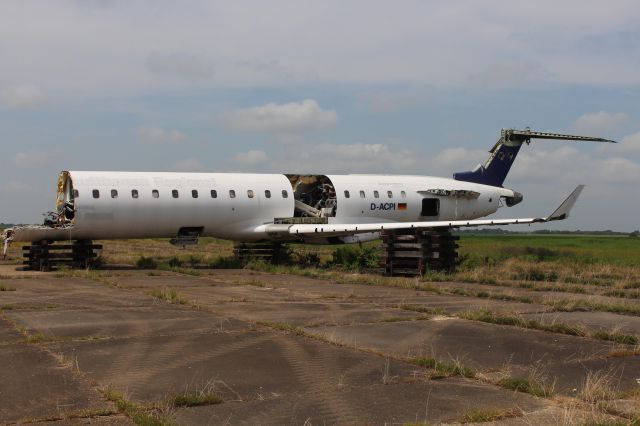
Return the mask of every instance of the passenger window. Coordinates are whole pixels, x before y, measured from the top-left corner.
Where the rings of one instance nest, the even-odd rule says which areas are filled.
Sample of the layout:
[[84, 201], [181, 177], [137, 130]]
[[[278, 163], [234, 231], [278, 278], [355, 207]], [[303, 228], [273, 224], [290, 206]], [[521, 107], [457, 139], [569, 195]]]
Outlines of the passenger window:
[[345, 190], [344, 193], [345, 198], [350, 198], [350, 194], [348, 190]]
[[131, 194], [132, 198], [137, 199], [139, 197], [138, 190], [134, 189], [131, 192]]
[[361, 190], [359, 191], [360, 197], [361, 198], [365, 198], [365, 191]]
[[379, 193], [376, 189], [375, 191], [373, 191], [374, 198], [379, 198]]
[[229, 190], [229, 194], [230, 198], [235, 198], [236, 194], [235, 195], [235, 190]]
[[172, 197], [174, 198], [178, 198], [179, 196], [178, 190], [174, 189], [172, 191]]
[[438, 216], [439, 212], [439, 199], [435, 198], [422, 198], [422, 205], [421, 216]]
[[216, 190], [212, 190], [210, 191], [211, 195], [211, 198], [217, 198], [217, 192]]
[[252, 190], [247, 190], [247, 194], [248, 198], [253, 198], [254, 196], [254, 191]]
[[288, 192], [286, 190], [282, 190], [282, 197], [284, 198], [288, 198]]
[[265, 190], [265, 197], [267, 198], [271, 198], [271, 191], [269, 190]]
[[79, 196], [79, 192], [76, 188], [75, 190], [74, 188], [73, 193], [74, 198], [78, 198]]
[[198, 191], [194, 189], [194, 190], [191, 191], [192, 195], [192, 198], [198, 198]]
[[155, 190], [152, 190], [152, 197], [155, 198], [159, 198], [159, 191], [157, 189], [153, 189]]
[[95, 189], [93, 191], [92, 189], [92, 194], [95, 199], [99, 198], [100, 194], [99, 196], [99, 190]]
[[406, 198], [406, 193], [403, 189], [403, 191], [401, 191], [401, 198]]
[[388, 198], [392, 198], [393, 196], [393, 195], [392, 191], [387, 191]]

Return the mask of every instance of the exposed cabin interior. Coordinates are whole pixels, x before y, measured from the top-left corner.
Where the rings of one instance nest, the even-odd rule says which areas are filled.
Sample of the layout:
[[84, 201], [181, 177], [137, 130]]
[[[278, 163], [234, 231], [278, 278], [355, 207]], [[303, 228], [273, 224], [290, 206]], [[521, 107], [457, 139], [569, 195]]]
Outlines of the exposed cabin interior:
[[321, 175], [306, 175], [286, 174], [293, 188], [295, 203], [295, 208], [294, 217], [313, 217], [317, 218], [334, 217], [336, 214], [337, 202], [335, 189], [331, 181], [327, 176]]

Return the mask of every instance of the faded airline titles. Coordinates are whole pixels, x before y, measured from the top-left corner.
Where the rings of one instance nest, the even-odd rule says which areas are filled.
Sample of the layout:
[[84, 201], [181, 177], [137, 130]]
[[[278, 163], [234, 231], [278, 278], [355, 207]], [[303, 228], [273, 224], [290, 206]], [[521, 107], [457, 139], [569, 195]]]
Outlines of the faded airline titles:
[[406, 210], [407, 206], [407, 203], [371, 203], [370, 206], [370, 210], [373, 211], [389, 211], [393, 210], [394, 211], [396, 210], [401, 211]]

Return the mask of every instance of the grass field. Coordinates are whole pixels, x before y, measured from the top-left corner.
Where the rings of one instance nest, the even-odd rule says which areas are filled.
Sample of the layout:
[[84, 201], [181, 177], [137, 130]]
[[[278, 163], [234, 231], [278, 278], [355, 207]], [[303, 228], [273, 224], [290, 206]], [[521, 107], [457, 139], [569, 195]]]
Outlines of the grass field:
[[[637, 297], [640, 290], [640, 238], [621, 236], [558, 235], [521, 234], [493, 235], [465, 234], [460, 237], [459, 244], [460, 264], [457, 272], [452, 275], [435, 272], [429, 273], [423, 278], [428, 281], [456, 281], [494, 284], [511, 282], [530, 283], [553, 283], [555, 291], [582, 292], [575, 285], [589, 285], [619, 292], [621, 297]], [[105, 263], [145, 266], [144, 261], [149, 259], [158, 266], [166, 268], [185, 267], [230, 267], [239, 265], [231, 260], [234, 248], [232, 242], [210, 238], [202, 238], [197, 246], [188, 246], [184, 249], [170, 245], [166, 239], [126, 240], [109, 240], [100, 242], [104, 245], [102, 256]], [[375, 266], [379, 242], [370, 242], [360, 247], [356, 245], [341, 246], [292, 244], [294, 267], [312, 264], [322, 269], [335, 269], [369, 271]], [[18, 262], [20, 254], [19, 245], [15, 243], [10, 252], [7, 261]]]
[[640, 266], [640, 238], [621, 236], [558, 235], [509, 234], [511, 235], [462, 235], [460, 242], [460, 252], [467, 255], [486, 256], [498, 260], [503, 260], [507, 258], [516, 257], [532, 260], [551, 260], [566, 263], [574, 263], [587, 264], [602, 263], [625, 266]]

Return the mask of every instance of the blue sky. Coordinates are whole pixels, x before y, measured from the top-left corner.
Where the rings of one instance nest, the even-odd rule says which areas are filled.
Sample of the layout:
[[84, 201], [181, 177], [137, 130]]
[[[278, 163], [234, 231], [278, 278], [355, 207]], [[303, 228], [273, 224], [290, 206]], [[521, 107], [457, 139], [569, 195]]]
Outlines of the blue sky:
[[515, 208], [499, 210], [498, 217], [545, 215], [579, 183], [588, 185], [570, 220], [549, 227], [564, 229], [611, 229], [628, 232], [640, 227], [640, 59], [640, 5], [634, 1], [568, 1], [560, 2], [466, 1], [364, 1], [183, 2], [113, 1], [3, 2], [0, 6], [0, 197], [0, 222], [40, 222], [42, 212], [53, 208], [58, 170], [233, 171], [343, 173], [392, 173], [449, 176], [484, 161], [501, 128], [530, 126], [534, 130], [576, 133], [617, 139], [620, 145], [536, 141], [522, 150], [505, 184], [525, 194], [525, 201]]

